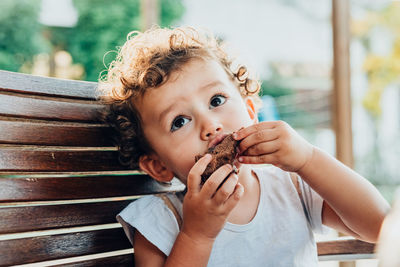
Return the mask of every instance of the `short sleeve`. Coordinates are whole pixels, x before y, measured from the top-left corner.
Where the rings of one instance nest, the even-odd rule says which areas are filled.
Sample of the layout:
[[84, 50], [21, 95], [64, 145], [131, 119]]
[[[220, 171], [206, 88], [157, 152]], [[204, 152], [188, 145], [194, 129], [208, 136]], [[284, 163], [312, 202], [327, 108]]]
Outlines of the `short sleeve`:
[[179, 232], [179, 228], [175, 217], [173, 214], [160, 198], [153, 196], [145, 196], [131, 203], [122, 211], [116, 216], [117, 221], [121, 224], [129, 240], [133, 245], [133, 237], [135, 230], [139, 231], [146, 239], [157, 247], [161, 251], [168, 256]]
[[301, 200], [307, 219], [309, 222], [314, 233], [322, 234], [326, 234], [330, 229], [322, 224], [322, 212], [323, 200], [321, 196], [317, 193], [304, 181], [298, 176], [298, 180], [301, 192]]

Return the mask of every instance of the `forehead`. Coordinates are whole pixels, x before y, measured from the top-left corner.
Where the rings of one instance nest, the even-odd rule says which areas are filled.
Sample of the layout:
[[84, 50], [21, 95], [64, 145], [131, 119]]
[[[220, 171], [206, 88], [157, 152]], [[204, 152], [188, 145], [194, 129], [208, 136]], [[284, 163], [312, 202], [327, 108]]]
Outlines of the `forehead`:
[[160, 86], [153, 88], [149, 88], [142, 97], [135, 102], [135, 106], [137, 106], [141, 116], [147, 108], [151, 108], [154, 112], [181, 99], [193, 98], [197, 92], [207, 88], [208, 85], [220, 83], [229, 86], [233, 86], [233, 82], [220, 63], [215, 60], [193, 59], [183, 65], [177, 70], [171, 73], [166, 82]]

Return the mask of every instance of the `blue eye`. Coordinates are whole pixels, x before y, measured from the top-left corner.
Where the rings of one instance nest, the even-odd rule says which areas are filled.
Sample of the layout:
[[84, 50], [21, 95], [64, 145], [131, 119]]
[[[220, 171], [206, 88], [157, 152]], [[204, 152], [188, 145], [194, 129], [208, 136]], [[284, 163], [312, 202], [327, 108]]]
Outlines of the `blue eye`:
[[212, 97], [210, 101], [210, 108], [214, 108], [221, 105], [225, 103], [226, 99], [226, 97], [221, 95], [216, 95]]
[[184, 126], [184, 125], [190, 121], [190, 119], [180, 116], [179, 116], [175, 118], [172, 123], [170, 131], [173, 132], [179, 129]]

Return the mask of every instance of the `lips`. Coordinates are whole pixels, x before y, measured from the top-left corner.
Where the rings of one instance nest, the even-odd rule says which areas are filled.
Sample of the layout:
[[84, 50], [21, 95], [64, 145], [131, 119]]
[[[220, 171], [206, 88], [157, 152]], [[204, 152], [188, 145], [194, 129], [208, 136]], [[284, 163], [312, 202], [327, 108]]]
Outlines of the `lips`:
[[208, 149], [215, 147], [217, 145], [223, 141], [228, 134], [221, 134], [217, 136], [212, 140], [211, 141], [208, 145]]

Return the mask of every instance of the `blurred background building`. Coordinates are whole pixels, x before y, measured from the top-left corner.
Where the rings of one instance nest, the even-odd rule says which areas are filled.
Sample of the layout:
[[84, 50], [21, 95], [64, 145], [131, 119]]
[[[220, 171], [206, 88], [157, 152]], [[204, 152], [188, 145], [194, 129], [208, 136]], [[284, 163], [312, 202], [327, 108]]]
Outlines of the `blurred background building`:
[[[124, 42], [128, 32], [145, 28], [155, 21], [162, 26], [192, 25], [210, 30], [219, 38], [229, 43], [232, 49], [260, 75], [265, 105], [259, 119], [281, 119], [287, 121], [311, 142], [334, 155], [335, 151], [335, 134], [332, 128], [332, 68], [333, 62], [332, 17], [332, 0], [315, 1], [307, 0], [212, 0], [115, 0], [111, 2], [107, 0], [2, 0], [0, 4], [0, 69], [71, 79], [97, 81], [101, 73], [115, 56], [118, 49]], [[354, 168], [377, 186], [390, 203], [396, 188], [400, 183], [400, 13], [400, 2], [385, 0], [372, 1], [364, 0], [351, 0], [350, 5], [351, 44], [350, 48], [352, 121]], [[376, 266], [376, 261], [360, 262], [358, 266]]]

